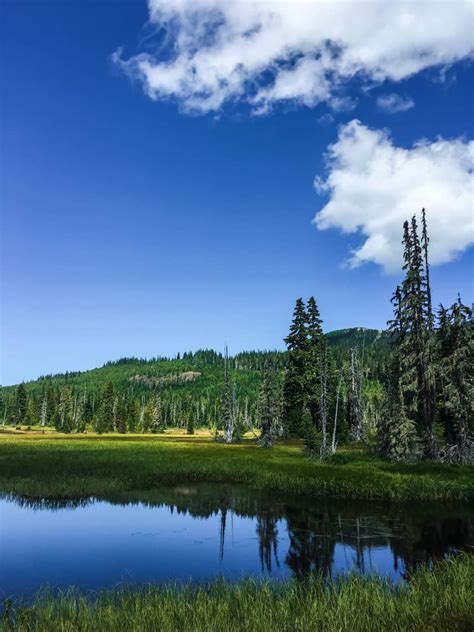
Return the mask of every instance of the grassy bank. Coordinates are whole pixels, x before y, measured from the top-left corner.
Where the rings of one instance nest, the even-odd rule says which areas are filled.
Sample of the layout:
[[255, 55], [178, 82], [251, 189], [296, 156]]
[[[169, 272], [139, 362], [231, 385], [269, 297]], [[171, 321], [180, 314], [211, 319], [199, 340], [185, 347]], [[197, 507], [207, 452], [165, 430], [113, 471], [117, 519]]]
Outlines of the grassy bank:
[[415, 575], [409, 586], [392, 587], [377, 579], [369, 579], [354, 575], [329, 584], [317, 578], [306, 583], [290, 582], [257, 583], [246, 581], [234, 585], [220, 582], [177, 590], [173, 587], [148, 587], [142, 590], [121, 589], [100, 593], [94, 601], [73, 591], [55, 595], [38, 596], [33, 605], [14, 608], [0, 626], [0, 630], [55, 632], [132, 630], [136, 632], [154, 631], [171, 632], [177, 630], [207, 632], [220, 631], [307, 631], [311, 630], [334, 632], [409, 631], [438, 632], [471, 631], [474, 626], [472, 599], [474, 592], [474, 556], [465, 555], [456, 559], [436, 564], [433, 571], [421, 570]]
[[266, 451], [251, 441], [229, 446], [216, 443], [206, 436], [84, 435], [44, 435], [32, 434], [16, 435], [0, 434], [0, 490], [37, 498], [45, 497], [72, 498], [91, 496], [103, 497], [131, 491], [152, 489], [161, 483], [172, 484], [187, 481], [202, 481], [236, 483], [288, 493], [372, 499], [462, 501], [474, 499], [474, 468], [426, 463], [407, 465], [388, 463], [357, 449], [341, 449], [330, 463], [322, 463], [309, 460], [299, 445], [281, 443]]

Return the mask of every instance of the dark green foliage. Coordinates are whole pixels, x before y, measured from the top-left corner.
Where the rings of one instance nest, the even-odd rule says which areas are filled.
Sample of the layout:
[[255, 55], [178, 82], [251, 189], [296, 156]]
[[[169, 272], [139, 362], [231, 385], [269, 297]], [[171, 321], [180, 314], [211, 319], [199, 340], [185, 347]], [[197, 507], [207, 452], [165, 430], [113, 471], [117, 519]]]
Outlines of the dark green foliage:
[[438, 313], [439, 319], [439, 328], [437, 334], [437, 353], [439, 381], [439, 391], [438, 404], [447, 442], [457, 448], [454, 453], [460, 461], [471, 461], [474, 457], [474, 446], [471, 439], [474, 434], [474, 336], [472, 320], [472, 310], [463, 304], [460, 299], [448, 310], [441, 306]]
[[[106, 431], [100, 418], [105, 387], [109, 381], [113, 384], [117, 396], [125, 400], [127, 411], [126, 418], [127, 432], [143, 432], [144, 428], [141, 422], [141, 412], [153, 395], [157, 387], [155, 382], [148, 384], [146, 380], [165, 380], [158, 383], [161, 403], [163, 423], [161, 427], [186, 427], [189, 414], [194, 414], [194, 425], [223, 429], [222, 400], [224, 373], [224, 356], [213, 351], [206, 350], [193, 353], [186, 353], [178, 359], [159, 358], [150, 360], [126, 359], [107, 363], [103, 367], [84, 372], [67, 373], [54, 376], [46, 376], [24, 385], [28, 396], [33, 396], [34, 419], [27, 423], [61, 428], [59, 405], [60, 393], [63, 386], [69, 387], [73, 405], [76, 400], [82, 408], [80, 428], [71, 423], [71, 432], [81, 431], [92, 426], [102, 432]], [[240, 353], [228, 359], [229, 368], [235, 388], [235, 406], [236, 430], [241, 432], [259, 424], [258, 405], [263, 367], [269, 367], [281, 379], [286, 363], [288, 353], [280, 351], [252, 352]], [[367, 339], [365, 356], [368, 360], [367, 369], [368, 375], [376, 374], [376, 369], [371, 369], [379, 352], [375, 350], [377, 334], [365, 334], [365, 330], [343, 330], [328, 335], [331, 353], [338, 368], [347, 354], [339, 351], [360, 340]], [[16, 423], [16, 387], [2, 387], [0, 391], [2, 402], [1, 414], [5, 416], [5, 423]], [[193, 380], [180, 377], [195, 373]], [[345, 422], [345, 414], [340, 417], [341, 429]]]
[[160, 395], [154, 394], [149, 400], [144, 409], [143, 419], [142, 424], [144, 432], [151, 432], [155, 433], [163, 431], [164, 425]]
[[188, 419], [187, 428], [186, 426], [187, 434], [189, 435], [193, 435], [195, 434], [194, 419], [192, 414], [190, 414]]
[[390, 332], [358, 327], [356, 328], [338, 330], [326, 333], [325, 337], [331, 351], [331, 355], [334, 359], [335, 363], [338, 367], [347, 364], [351, 349], [358, 349], [363, 360], [363, 365], [366, 378], [370, 381], [385, 382], [387, 375], [387, 366], [389, 359], [391, 348], [391, 337]]
[[[470, 436], [472, 429], [474, 389], [474, 347], [472, 327], [472, 312], [458, 300], [450, 309], [440, 308], [437, 329], [432, 312], [426, 213], [422, 210], [422, 234], [420, 242], [415, 216], [409, 224], [405, 221], [403, 236], [405, 278], [392, 297], [394, 317], [390, 324], [393, 340], [393, 349], [386, 383], [387, 403], [384, 420], [380, 427], [379, 446], [384, 455], [397, 460], [415, 458], [419, 450], [414, 439], [416, 434], [418, 445], [422, 442], [425, 457], [470, 463], [474, 458], [474, 444]], [[447, 445], [439, 446], [435, 433], [435, 420], [442, 422]]]
[[306, 330], [307, 338], [304, 365], [305, 365], [305, 404], [311, 416], [312, 424], [315, 428], [321, 428], [322, 420], [322, 383], [321, 385], [322, 372], [323, 354], [326, 349], [322, 327], [322, 320], [314, 297], [311, 296], [307, 304], [306, 319]]
[[132, 433], [137, 432], [139, 428], [140, 414], [140, 405], [137, 399], [130, 399], [126, 400], [127, 414], [128, 430]]
[[115, 424], [116, 428], [119, 433], [123, 434], [127, 432], [127, 408], [124, 400], [121, 396], [117, 398], [115, 413]]
[[97, 433], [109, 432], [113, 431], [115, 427], [115, 415], [117, 398], [116, 391], [112, 382], [109, 381], [105, 386], [102, 398], [100, 409], [95, 419], [95, 429]]
[[27, 413], [28, 407], [28, 395], [24, 384], [22, 383], [18, 385], [16, 390], [14, 412], [14, 423], [19, 424], [24, 423]]
[[55, 420], [56, 422], [56, 429], [60, 432], [70, 433], [73, 427], [73, 407], [72, 392], [69, 386], [66, 385], [61, 388], [59, 392], [58, 409], [58, 413]]
[[303, 431], [303, 442], [306, 449], [310, 454], [315, 454], [320, 451], [321, 443], [321, 436], [313, 422], [311, 415], [308, 409], [306, 407], [303, 411], [303, 415], [301, 424]]
[[389, 393], [385, 409], [385, 414], [380, 426], [378, 434], [378, 444], [379, 452], [390, 460], [402, 462], [411, 462], [415, 461], [420, 457], [421, 451], [420, 441], [415, 423], [406, 416], [402, 390], [399, 382], [398, 387], [398, 399], [395, 393]]
[[[388, 395], [393, 401], [388, 404], [386, 424], [393, 430], [412, 427], [405, 424], [405, 420], [414, 423], [424, 443], [424, 451], [426, 456], [434, 457], [436, 453], [434, 430], [434, 369], [432, 353], [433, 342], [431, 304], [431, 289], [429, 283], [428, 240], [425, 215], [423, 211], [423, 221], [422, 242], [419, 238], [416, 217], [412, 218], [411, 223], [405, 222], [403, 228], [404, 263], [403, 268], [405, 276], [401, 285], [397, 287], [392, 298], [394, 317], [390, 324], [394, 342], [393, 356], [391, 364], [391, 373], [388, 377], [389, 388]], [[403, 412], [399, 411], [400, 417], [396, 420], [393, 412], [399, 405], [400, 389], [402, 394]]]
[[76, 432], [84, 432], [86, 427], [86, 423], [84, 417], [85, 395], [81, 395], [75, 392], [73, 395], [72, 424], [72, 430]]
[[[329, 444], [329, 431], [334, 428], [336, 393], [337, 386], [340, 382], [341, 366], [337, 371], [332, 352], [322, 329], [322, 321], [316, 301], [312, 296], [305, 307], [301, 298], [297, 300], [289, 335], [285, 340], [288, 347], [288, 361], [283, 390], [283, 419], [285, 432], [289, 436], [300, 436], [304, 438], [306, 446], [310, 451], [315, 451], [316, 437], [321, 436], [320, 454], [324, 458], [330, 450], [336, 446], [336, 438]], [[343, 411], [338, 402], [338, 413]], [[346, 424], [342, 423], [340, 428], [344, 429]], [[308, 425], [308, 415], [311, 421]]]
[[33, 394], [28, 397], [27, 410], [23, 422], [31, 426], [38, 423], [40, 417], [39, 406], [39, 402], [36, 395]]
[[402, 283], [399, 309], [400, 333], [400, 349], [401, 383], [407, 414], [419, 427], [425, 442], [425, 452], [427, 456], [435, 456], [434, 427], [434, 406], [432, 352], [432, 339], [431, 328], [432, 322], [430, 289], [427, 282], [428, 266], [428, 239], [426, 233], [426, 219], [424, 223], [423, 248], [418, 235], [417, 219], [413, 217], [410, 225], [405, 221], [403, 238], [404, 248], [404, 264], [405, 278]]
[[307, 316], [305, 306], [302, 298], [298, 298], [296, 302], [289, 334], [285, 339], [288, 351], [287, 364], [283, 388], [283, 399], [284, 403], [283, 414], [284, 433], [289, 436], [302, 436], [302, 417], [306, 396], [307, 349], [308, 345], [307, 334]]

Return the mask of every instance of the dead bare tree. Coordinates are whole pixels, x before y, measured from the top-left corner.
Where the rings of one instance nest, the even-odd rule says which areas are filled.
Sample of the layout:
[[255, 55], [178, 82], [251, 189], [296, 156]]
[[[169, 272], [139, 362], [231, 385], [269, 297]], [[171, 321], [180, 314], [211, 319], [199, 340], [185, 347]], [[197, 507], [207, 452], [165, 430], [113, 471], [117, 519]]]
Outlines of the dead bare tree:
[[343, 377], [341, 372], [338, 383], [336, 394], [335, 413], [332, 434], [331, 448], [330, 450], [333, 455], [336, 451], [337, 445], [336, 438], [337, 428], [338, 414], [339, 402], [340, 392], [342, 385]]

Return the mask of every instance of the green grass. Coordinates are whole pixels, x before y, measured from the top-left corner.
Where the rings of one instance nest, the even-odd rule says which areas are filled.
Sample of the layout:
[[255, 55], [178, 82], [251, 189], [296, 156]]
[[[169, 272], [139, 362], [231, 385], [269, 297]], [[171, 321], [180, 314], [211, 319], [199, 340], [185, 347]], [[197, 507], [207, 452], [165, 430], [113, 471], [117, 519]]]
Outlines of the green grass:
[[437, 563], [432, 571], [424, 569], [415, 574], [409, 586], [393, 587], [379, 579], [353, 575], [330, 584], [317, 577], [301, 583], [295, 581], [260, 583], [248, 580], [234, 585], [219, 581], [206, 585], [188, 586], [180, 590], [172, 586], [149, 586], [141, 590], [123, 588], [100, 593], [93, 600], [73, 590], [55, 595], [48, 593], [37, 596], [33, 604], [12, 609], [0, 625], [0, 629], [21, 632], [127, 631], [142, 632], [159, 630], [163, 632], [188, 631], [211, 632], [263, 631], [376, 632], [439, 632], [472, 631], [474, 624], [472, 597], [474, 593], [474, 556], [463, 555], [456, 559]]
[[329, 464], [309, 460], [299, 444], [282, 443], [266, 451], [251, 441], [231, 446], [215, 443], [209, 437], [163, 436], [26, 435], [0, 435], [0, 490], [20, 494], [32, 498], [76, 498], [90, 496], [102, 497], [140, 490], [149, 490], [161, 484], [171, 484], [189, 481], [227, 482], [289, 493], [364, 499], [466, 501], [474, 499], [474, 467], [450, 466], [426, 462], [413, 465], [404, 465], [385, 462], [358, 449], [341, 449]]

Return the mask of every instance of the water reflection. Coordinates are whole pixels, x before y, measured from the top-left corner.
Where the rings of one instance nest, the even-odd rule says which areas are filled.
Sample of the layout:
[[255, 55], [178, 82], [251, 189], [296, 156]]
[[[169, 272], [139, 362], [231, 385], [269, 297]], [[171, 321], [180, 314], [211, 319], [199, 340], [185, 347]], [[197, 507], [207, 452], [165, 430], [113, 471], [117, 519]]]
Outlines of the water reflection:
[[265, 492], [230, 486], [200, 485], [165, 488], [119, 496], [103, 501], [91, 499], [34, 501], [23, 498], [3, 497], [0, 501], [0, 590], [5, 594], [29, 593], [45, 582], [55, 586], [73, 584], [89, 588], [109, 586], [121, 581], [136, 583], [167, 580], [208, 579], [221, 574], [232, 580], [248, 574], [302, 579], [316, 571], [330, 577], [350, 570], [387, 575], [396, 580], [408, 580], [417, 567], [474, 546], [474, 509], [464, 506], [449, 507], [433, 504], [403, 505], [279, 496]]

